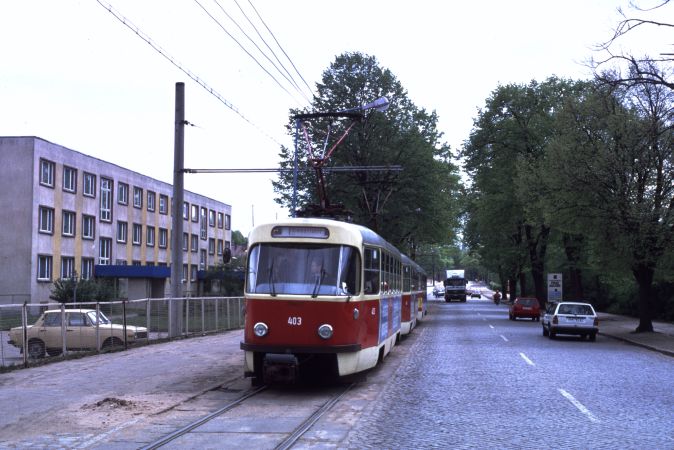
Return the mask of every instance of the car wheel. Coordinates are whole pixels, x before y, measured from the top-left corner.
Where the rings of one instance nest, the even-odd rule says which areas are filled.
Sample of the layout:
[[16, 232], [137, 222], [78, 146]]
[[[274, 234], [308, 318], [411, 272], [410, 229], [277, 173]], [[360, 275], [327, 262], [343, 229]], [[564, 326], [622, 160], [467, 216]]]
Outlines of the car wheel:
[[61, 349], [57, 349], [53, 348], [51, 349], [47, 349], [46, 351], [49, 356], [53, 357], [61, 355], [62, 351]]
[[546, 326], [542, 326], [542, 333], [544, 337], [547, 337], [549, 335], [548, 330], [544, 327]]
[[108, 338], [103, 342], [102, 347], [104, 349], [110, 349], [115, 347], [119, 347], [123, 346], [123, 342], [119, 338], [115, 337], [110, 337], [112, 338]]
[[45, 355], [45, 346], [44, 342], [39, 339], [31, 339], [28, 343], [27, 350], [28, 356], [35, 359], [39, 358], [43, 358]]
[[596, 333], [593, 333], [589, 335], [589, 340], [594, 342], [595, 340], [596, 342]]
[[551, 339], [555, 339], [556, 335], [556, 333], [551, 330], [549, 330], [549, 338]]

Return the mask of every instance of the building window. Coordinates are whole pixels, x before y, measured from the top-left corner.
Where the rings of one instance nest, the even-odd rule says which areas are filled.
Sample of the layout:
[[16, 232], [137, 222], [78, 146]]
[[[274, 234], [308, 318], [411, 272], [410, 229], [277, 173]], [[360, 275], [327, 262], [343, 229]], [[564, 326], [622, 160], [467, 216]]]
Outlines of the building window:
[[118, 221], [117, 224], [117, 236], [116, 238], [117, 242], [121, 243], [125, 243], [127, 242], [128, 230], [128, 222]]
[[191, 237], [190, 248], [191, 252], [196, 253], [198, 248], [198, 237], [196, 234], [192, 234]]
[[199, 206], [194, 204], [192, 204], [191, 207], [191, 218], [192, 222], [198, 222], [199, 218]]
[[40, 159], [40, 184], [46, 186], [54, 188], [55, 163], [44, 159]]
[[133, 204], [134, 208], [142, 209], [143, 192], [142, 188], [134, 186], [133, 191]]
[[60, 279], [72, 279], [75, 273], [74, 267], [75, 261], [73, 257], [61, 257], [61, 268]]
[[95, 217], [88, 215], [82, 215], [82, 239], [95, 239]]
[[71, 211], [65, 211], [65, 209], [62, 213], [62, 236], [75, 237], [76, 219], [76, 213]]
[[75, 168], [64, 166], [63, 169], [63, 190], [72, 193], [76, 192], [77, 180], [77, 171]]
[[228, 214], [226, 214], [225, 217], [225, 228], [226, 230], [230, 230], [231, 228], [231, 216]]
[[196, 281], [197, 277], [197, 271], [198, 269], [196, 265], [191, 265], [191, 274], [190, 281], [192, 282]]
[[83, 188], [83, 195], [90, 197], [96, 197], [96, 175], [84, 171]]
[[223, 241], [219, 239], [217, 241], [217, 254], [218, 256], [222, 256], [223, 254]]
[[127, 266], [127, 261], [123, 259], [116, 259], [115, 261], [115, 265]]
[[38, 255], [38, 259], [37, 276], [38, 281], [51, 281], [52, 277], [52, 256], [48, 255]]
[[155, 212], [156, 202], [156, 196], [155, 192], [149, 191], [147, 193], [147, 210], [151, 212]]
[[132, 243], [135, 245], [141, 245], [142, 243], [142, 226], [143, 225], [134, 223], [133, 226], [133, 230]]
[[188, 202], [184, 202], [183, 205], [183, 218], [184, 220], [188, 220], [189, 218], [189, 204]]
[[94, 262], [94, 258], [82, 258], [80, 275], [82, 279], [87, 280], [92, 278], [93, 274]]
[[142, 264], [140, 260], [133, 260], [132, 263], [133, 266], [141, 266]]
[[210, 255], [214, 255], [215, 253], [215, 239], [213, 238], [209, 238], [208, 243], [208, 252]]
[[101, 177], [101, 185], [100, 208], [100, 220], [106, 222], [112, 222], [112, 198], [113, 180], [107, 178]]
[[118, 204], [124, 205], [128, 205], [129, 197], [129, 188], [128, 184], [119, 182], [118, 185], [117, 200]]
[[188, 243], [189, 237], [188, 233], [184, 232], [183, 235], [183, 245], [182, 247], [183, 251], [188, 251]]
[[207, 238], [207, 222], [206, 224], [207, 216], [207, 209], [202, 207], [201, 209], [200, 224], [200, 235], [202, 240], [206, 240]]
[[200, 251], [200, 267], [198, 267], [202, 270], [205, 270], [207, 262], [207, 256], [205, 248]]
[[223, 222], [224, 224], [223, 217], [224, 217], [223, 213], [219, 212], [217, 214], [217, 227], [221, 229], [223, 228]]
[[169, 214], [168, 213], [168, 196], [160, 194], [159, 199], [159, 213], [165, 215]]
[[147, 226], [146, 241], [147, 248], [148, 247], [154, 247], [155, 245], [155, 228], [151, 226]]
[[183, 276], [182, 281], [185, 282], [187, 281], [188, 275], [188, 266], [187, 264], [183, 264]]
[[39, 232], [42, 233], [53, 234], [54, 220], [54, 210], [55, 209], [43, 206], [39, 206]]
[[213, 210], [209, 210], [208, 222], [210, 227], [215, 227], [215, 211]]
[[99, 245], [100, 245], [99, 254], [99, 265], [110, 265], [111, 260], [112, 246], [112, 239], [108, 238], [100, 238]]
[[161, 248], [167, 248], [168, 236], [168, 230], [164, 228], [159, 228], [159, 239], [158, 246]]

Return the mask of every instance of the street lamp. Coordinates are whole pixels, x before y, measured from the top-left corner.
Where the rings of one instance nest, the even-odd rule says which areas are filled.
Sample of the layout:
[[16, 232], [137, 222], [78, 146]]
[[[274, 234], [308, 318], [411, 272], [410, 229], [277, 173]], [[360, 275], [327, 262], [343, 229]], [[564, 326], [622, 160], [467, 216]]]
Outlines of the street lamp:
[[[379, 112], [385, 111], [389, 105], [389, 100], [385, 97], [381, 97], [371, 102], [354, 108], [342, 110], [335, 112], [298, 114], [294, 116], [295, 122], [295, 146], [294, 159], [293, 182], [293, 192], [291, 210], [292, 217], [296, 217], [297, 201], [297, 185], [298, 163], [298, 150], [297, 145], [300, 121], [305, 119], [325, 117], [349, 117], [354, 121], [361, 120], [365, 111], [372, 109]], [[349, 131], [350, 126], [341, 138], [337, 142], [331, 151], [341, 142]]]

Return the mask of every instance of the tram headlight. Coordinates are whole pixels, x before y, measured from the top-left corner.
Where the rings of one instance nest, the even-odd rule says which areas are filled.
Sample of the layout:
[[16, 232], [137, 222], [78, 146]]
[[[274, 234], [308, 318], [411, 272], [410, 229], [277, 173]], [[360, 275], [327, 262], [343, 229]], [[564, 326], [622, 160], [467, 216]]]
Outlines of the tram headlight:
[[268, 332], [268, 327], [265, 323], [261, 322], [259, 322], [254, 325], [254, 329], [253, 330], [255, 335], [259, 337], [264, 337]]
[[318, 334], [321, 338], [326, 339], [328, 339], [332, 337], [333, 333], [333, 328], [331, 325], [327, 324], [322, 324], [318, 329]]

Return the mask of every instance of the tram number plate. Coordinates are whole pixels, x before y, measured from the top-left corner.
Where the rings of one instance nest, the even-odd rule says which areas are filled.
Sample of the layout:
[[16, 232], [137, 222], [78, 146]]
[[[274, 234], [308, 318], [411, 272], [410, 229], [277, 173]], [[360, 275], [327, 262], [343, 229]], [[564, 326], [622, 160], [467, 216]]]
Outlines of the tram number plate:
[[288, 318], [288, 324], [292, 326], [300, 326], [302, 323], [302, 319], [303, 318], [299, 317], [292, 316]]

